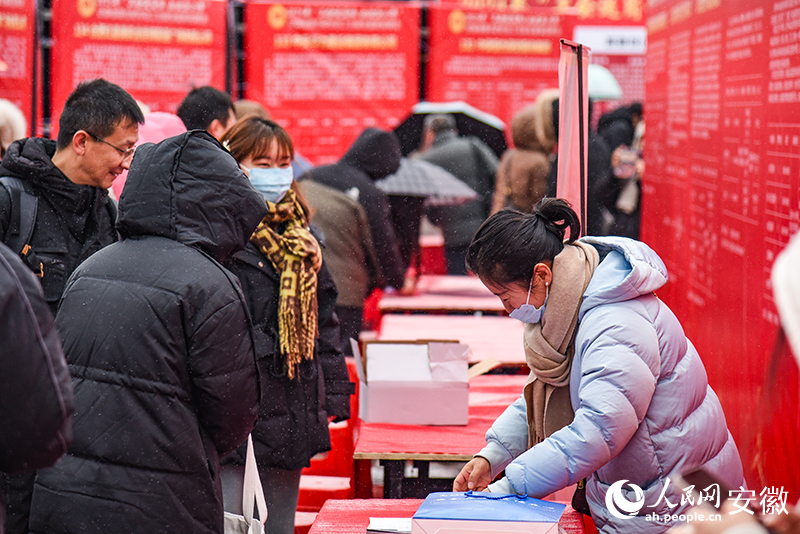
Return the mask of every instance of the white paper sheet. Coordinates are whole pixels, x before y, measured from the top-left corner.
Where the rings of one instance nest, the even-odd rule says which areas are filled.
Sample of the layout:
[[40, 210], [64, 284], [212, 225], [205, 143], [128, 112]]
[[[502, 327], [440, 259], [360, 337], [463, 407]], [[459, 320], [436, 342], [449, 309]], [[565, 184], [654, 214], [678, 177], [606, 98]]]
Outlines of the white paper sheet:
[[412, 531], [412, 518], [375, 518], [371, 517], [367, 532], [386, 533], [406, 533], [410, 534]]

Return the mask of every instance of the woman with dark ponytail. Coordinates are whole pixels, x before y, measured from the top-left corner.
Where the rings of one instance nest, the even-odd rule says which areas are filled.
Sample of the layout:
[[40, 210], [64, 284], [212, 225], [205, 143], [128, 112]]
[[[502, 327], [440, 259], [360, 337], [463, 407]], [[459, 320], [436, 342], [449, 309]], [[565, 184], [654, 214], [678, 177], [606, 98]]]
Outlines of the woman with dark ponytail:
[[[589, 511], [601, 532], [665, 532], [689, 506], [683, 489], [670, 482], [669, 476], [702, 469], [731, 489], [745, 485], [741, 461], [717, 397], [708, 385], [703, 363], [672, 311], [653, 293], [667, 282], [667, 270], [660, 258], [646, 244], [623, 237], [579, 237], [579, 219], [566, 201], [545, 197], [530, 214], [504, 209], [482, 223], [467, 251], [467, 265], [504, 304], [511, 316], [525, 323], [524, 346], [531, 373], [521, 397], [500, 416], [487, 433], [487, 445], [462, 470], [454, 482], [454, 491], [478, 490], [522, 494], [540, 498], [585, 479], [585, 496]], [[504, 478], [492, 482], [504, 470]]]

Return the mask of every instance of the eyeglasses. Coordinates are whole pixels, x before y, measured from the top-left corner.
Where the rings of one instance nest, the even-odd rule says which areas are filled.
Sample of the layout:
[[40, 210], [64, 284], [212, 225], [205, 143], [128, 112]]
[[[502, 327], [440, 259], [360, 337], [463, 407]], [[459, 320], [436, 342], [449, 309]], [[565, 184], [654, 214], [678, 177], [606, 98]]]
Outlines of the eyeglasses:
[[108, 142], [96, 135], [88, 131], [84, 130], [87, 134], [95, 140], [101, 142], [110, 146], [117, 150], [122, 156], [123, 161], [126, 160], [132, 159], [136, 149], [136, 147], [132, 147], [126, 150], [118, 147]]

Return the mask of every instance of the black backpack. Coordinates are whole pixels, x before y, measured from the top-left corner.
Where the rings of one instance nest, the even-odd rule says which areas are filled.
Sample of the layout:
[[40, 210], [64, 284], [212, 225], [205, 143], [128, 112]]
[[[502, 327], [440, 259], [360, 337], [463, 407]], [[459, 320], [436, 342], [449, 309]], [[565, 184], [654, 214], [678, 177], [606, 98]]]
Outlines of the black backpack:
[[20, 256], [25, 263], [39, 277], [43, 277], [43, 266], [32, 249], [29, 243], [34, 228], [38, 206], [38, 197], [31, 191], [28, 182], [13, 177], [5, 176], [0, 178], [0, 183], [8, 191], [11, 201], [11, 215], [5, 238], [7, 246]]
[[[29, 182], [10, 176], [0, 176], [0, 184], [8, 191], [11, 201], [11, 215], [5, 238], [5, 244], [22, 258], [26, 265], [38, 276], [43, 278], [43, 264], [38, 258], [30, 245], [30, 241], [35, 225], [38, 206], [38, 197], [32, 192]], [[106, 205], [113, 224], [117, 215], [117, 203], [110, 197]]]

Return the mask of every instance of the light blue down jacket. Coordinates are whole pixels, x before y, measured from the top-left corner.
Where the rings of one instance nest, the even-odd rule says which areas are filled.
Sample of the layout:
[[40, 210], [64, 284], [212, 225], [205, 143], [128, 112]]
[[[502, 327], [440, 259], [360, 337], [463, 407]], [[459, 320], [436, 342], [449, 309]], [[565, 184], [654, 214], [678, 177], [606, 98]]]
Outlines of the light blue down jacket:
[[[588, 286], [580, 309], [575, 354], [570, 377], [570, 396], [575, 415], [573, 422], [527, 451], [527, 421], [524, 397], [520, 397], [495, 422], [486, 435], [487, 445], [479, 454], [491, 463], [493, 477], [505, 469], [506, 476], [492, 486], [491, 490], [543, 497], [587, 477], [587, 497], [594, 520], [601, 533], [665, 532], [674, 521], [656, 523], [647, 514], [674, 515], [684, 512], [689, 506], [680, 502], [685, 489], [666, 479], [673, 473], [691, 471], [701, 467], [732, 489], [745, 485], [740, 457], [716, 394], [708, 385], [703, 363], [671, 310], [652, 293], [667, 282], [667, 270], [658, 256], [645, 244], [622, 237], [588, 237], [580, 240], [597, 248], [601, 260]], [[606, 492], [613, 483], [625, 480], [623, 495], [631, 502], [640, 502], [629, 483], [641, 487], [644, 497], [642, 507], [634, 517], [614, 517], [606, 507]]]

